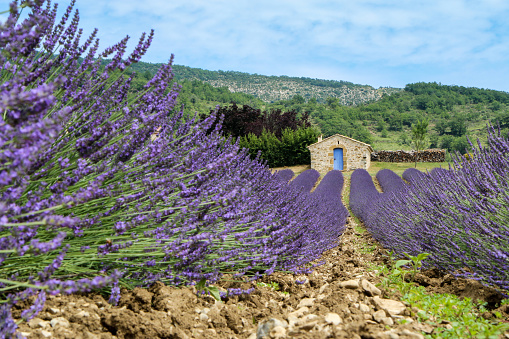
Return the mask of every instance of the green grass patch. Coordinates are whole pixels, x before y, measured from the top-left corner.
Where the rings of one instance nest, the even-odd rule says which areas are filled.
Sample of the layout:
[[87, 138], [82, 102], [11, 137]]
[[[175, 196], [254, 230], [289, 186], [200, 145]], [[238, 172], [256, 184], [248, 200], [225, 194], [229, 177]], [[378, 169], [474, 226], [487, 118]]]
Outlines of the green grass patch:
[[[367, 232], [367, 230], [358, 225], [354, 225], [354, 230], [358, 233], [363, 234]], [[357, 221], [359, 221], [358, 218]], [[356, 218], [358, 217], [353, 217]]]
[[274, 291], [279, 291], [283, 294], [288, 296], [290, 294], [289, 292], [281, 291], [280, 291], [280, 286], [279, 285], [277, 282], [263, 283], [265, 282], [258, 282], [255, 284], [259, 287], [264, 287], [272, 289]]
[[369, 253], [373, 253], [376, 250], [377, 246], [375, 245], [363, 245], [359, 250], [360, 252], [365, 254]]
[[[404, 276], [415, 274], [423, 259], [411, 258], [416, 260], [398, 260], [392, 267], [372, 265], [371, 269], [384, 277], [380, 285], [391, 294], [402, 294], [401, 300], [418, 312], [411, 314], [416, 317], [420, 323], [430, 325], [435, 328], [432, 334], [425, 335], [426, 338], [477, 338], [494, 339], [499, 338], [505, 331], [509, 330], [509, 324], [502, 322], [501, 315], [495, 311], [495, 319], [485, 319], [480, 315], [487, 311], [485, 302], [475, 302], [468, 298], [462, 298], [449, 294], [430, 294], [421, 286], [417, 286], [413, 283], [408, 283], [404, 280]], [[401, 267], [406, 264], [412, 264], [414, 270], [406, 270]], [[505, 299], [501, 304], [509, 304], [509, 299]]]
[[406, 294], [403, 295], [402, 301], [408, 303], [413, 307], [417, 307], [420, 311], [417, 312], [419, 322], [435, 326], [442, 324], [443, 326], [438, 327], [428, 338], [499, 338], [505, 331], [509, 330], [509, 324], [501, 322], [500, 319], [485, 319], [480, 315], [487, 311], [485, 307], [485, 303], [477, 303], [468, 298], [462, 299], [454, 295], [448, 294], [438, 294], [428, 295], [423, 286], [410, 286]]

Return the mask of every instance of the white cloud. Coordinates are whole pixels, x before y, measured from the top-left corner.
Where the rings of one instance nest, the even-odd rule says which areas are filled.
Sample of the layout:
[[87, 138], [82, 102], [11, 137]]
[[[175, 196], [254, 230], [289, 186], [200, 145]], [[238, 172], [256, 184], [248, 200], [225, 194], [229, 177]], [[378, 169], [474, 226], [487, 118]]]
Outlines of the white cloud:
[[[102, 48], [112, 45], [128, 33], [132, 38], [131, 46], [135, 47], [140, 33], [155, 28], [156, 35], [153, 45], [144, 60], [154, 62], [165, 62], [173, 52], [176, 56], [176, 63], [209, 69], [239, 70], [262, 74], [283, 74], [295, 70], [323, 70], [319, 74], [348, 74], [348, 69], [365, 74], [366, 80], [372, 73], [373, 79], [385, 76], [391, 80], [393, 73], [402, 76], [404, 70], [428, 69], [426, 74], [453, 71], [463, 65], [471, 71], [493, 63], [507, 64], [509, 53], [509, 25], [506, 20], [509, 10], [509, 2], [501, 0], [416, 0], [405, 2], [392, 0], [378, 1], [370, 0], [340, 1], [324, 0], [257, 0], [216, 1], [194, 0], [113, 0], [98, 2], [87, 0], [78, 0], [76, 7], [80, 9], [82, 25], [87, 33], [98, 26]], [[64, 6], [70, 2], [55, 0]], [[8, 1], [0, 0], [0, 5], [6, 5]], [[353, 79], [339, 78], [348, 81]]]

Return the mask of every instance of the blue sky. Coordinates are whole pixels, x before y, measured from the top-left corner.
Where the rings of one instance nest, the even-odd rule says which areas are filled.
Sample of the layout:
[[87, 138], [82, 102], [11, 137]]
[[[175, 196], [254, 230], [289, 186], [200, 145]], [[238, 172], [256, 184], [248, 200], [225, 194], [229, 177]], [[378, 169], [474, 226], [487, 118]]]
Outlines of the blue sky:
[[[407, 83], [436, 81], [443, 84], [485, 88], [509, 91], [509, 0], [414, 0], [410, 1], [376, 0], [206, 0], [78, 0], [76, 6], [80, 12], [80, 25], [87, 36], [96, 26], [101, 40], [101, 50], [117, 42], [126, 35], [131, 36], [131, 48], [135, 46], [141, 33], [155, 28], [155, 40], [142, 62], [166, 62], [173, 52], [176, 64], [211, 70], [230, 70], [267, 75], [283, 75], [347, 81], [374, 86], [404, 87]], [[59, 13], [71, 2], [55, 0], [60, 4]], [[0, 0], [0, 9], [7, 8], [9, 1]]]

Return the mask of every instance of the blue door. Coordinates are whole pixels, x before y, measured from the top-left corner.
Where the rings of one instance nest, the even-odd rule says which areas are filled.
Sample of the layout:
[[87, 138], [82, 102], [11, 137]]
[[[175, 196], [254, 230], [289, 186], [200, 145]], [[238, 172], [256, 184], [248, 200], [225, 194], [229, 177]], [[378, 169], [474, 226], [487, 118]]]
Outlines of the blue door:
[[336, 170], [343, 170], [343, 149], [341, 148], [338, 148], [334, 149], [334, 164], [333, 169]]

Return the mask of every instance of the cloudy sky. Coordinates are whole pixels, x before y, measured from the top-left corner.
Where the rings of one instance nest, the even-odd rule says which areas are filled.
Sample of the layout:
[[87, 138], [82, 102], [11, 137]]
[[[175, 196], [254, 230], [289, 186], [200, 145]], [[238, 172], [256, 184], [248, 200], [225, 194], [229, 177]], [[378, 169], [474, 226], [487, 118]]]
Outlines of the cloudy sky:
[[[80, 11], [80, 25], [86, 34], [98, 27], [102, 50], [126, 36], [131, 36], [131, 46], [135, 46], [141, 33], [154, 28], [156, 34], [152, 46], [142, 61], [157, 63], [166, 62], [173, 52], [176, 64], [211, 70], [230, 70], [267, 75], [283, 75], [347, 81], [375, 86], [404, 87], [407, 83], [436, 81], [443, 84], [485, 88], [509, 91], [509, 1], [504, 0], [311, 0], [88, 0], [77, 0], [76, 8]], [[56, 0], [61, 14], [71, 0]], [[0, 11], [8, 6], [9, 1], [0, 0]]]

